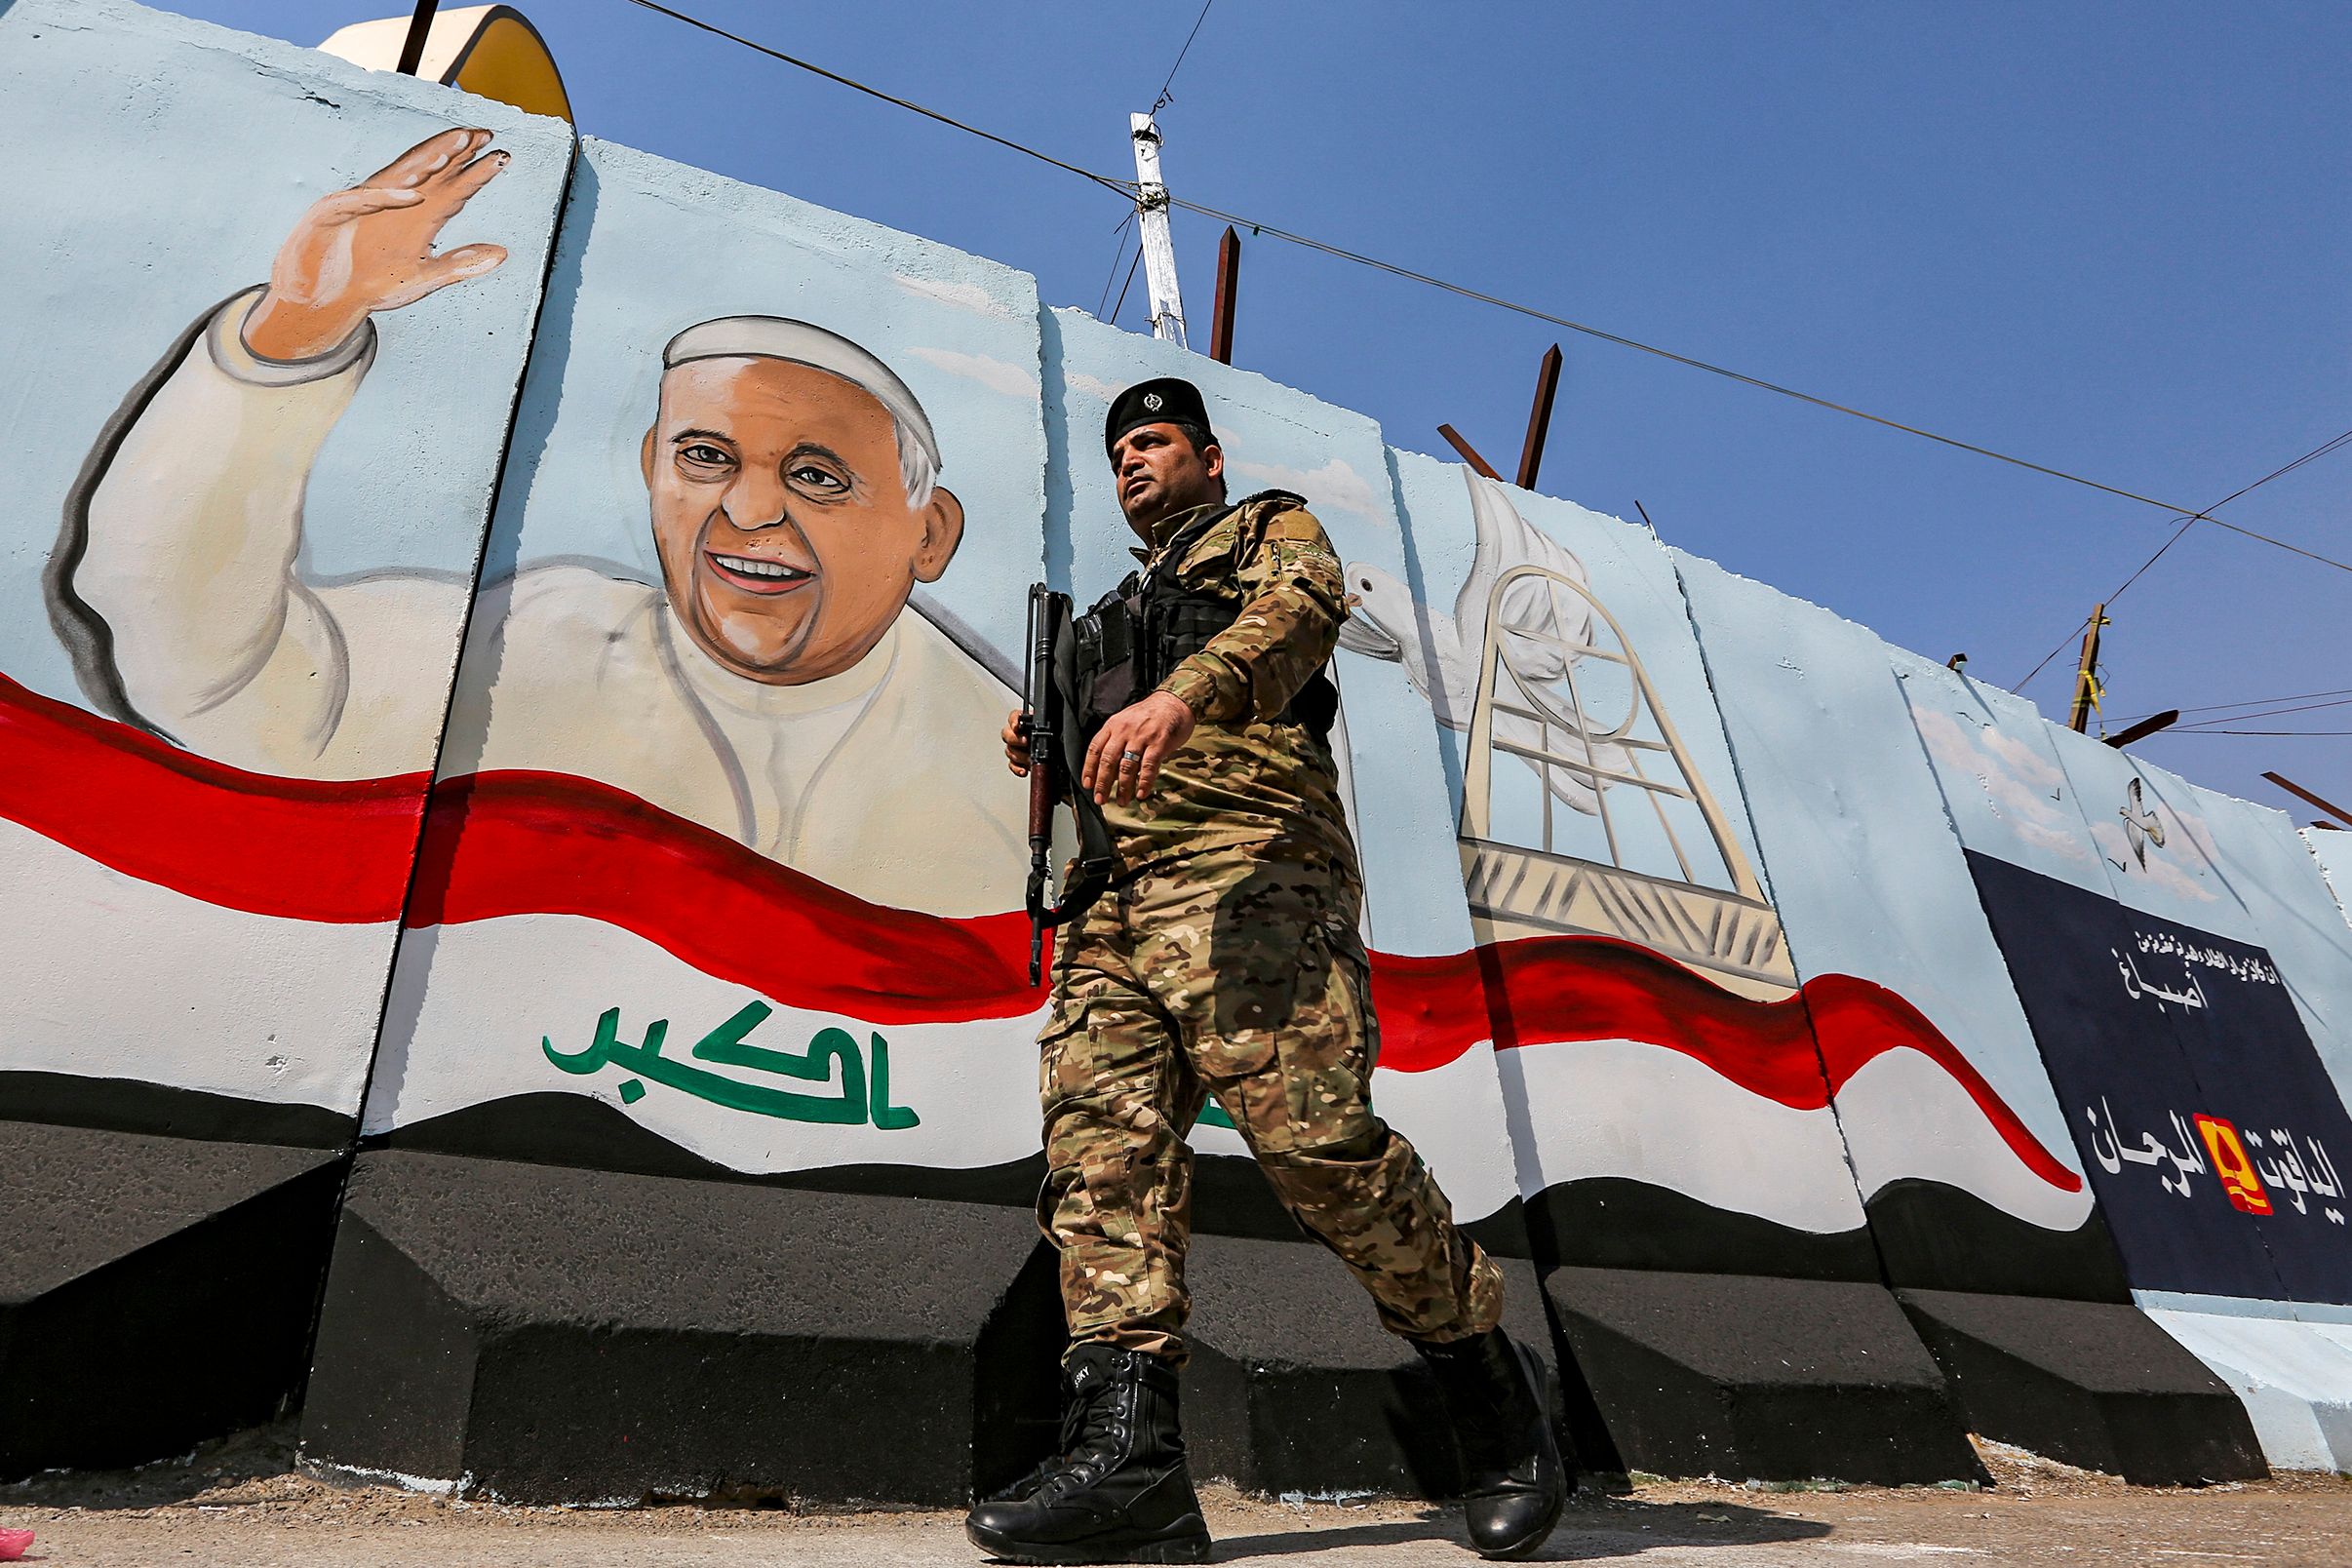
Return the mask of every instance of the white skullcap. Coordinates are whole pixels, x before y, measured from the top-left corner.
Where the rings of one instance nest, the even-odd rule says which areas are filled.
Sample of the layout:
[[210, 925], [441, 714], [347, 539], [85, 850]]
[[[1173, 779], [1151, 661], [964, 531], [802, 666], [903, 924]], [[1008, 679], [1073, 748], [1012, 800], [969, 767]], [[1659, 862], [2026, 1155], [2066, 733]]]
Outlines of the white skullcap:
[[686, 329], [669, 341], [663, 355], [664, 371], [693, 361], [722, 358], [771, 358], [804, 365], [843, 379], [868, 392], [888, 411], [898, 431], [910, 434], [935, 471], [942, 464], [932, 428], [917, 397], [885, 364], [860, 345], [831, 331], [801, 321], [758, 315], [741, 315], [706, 321]]

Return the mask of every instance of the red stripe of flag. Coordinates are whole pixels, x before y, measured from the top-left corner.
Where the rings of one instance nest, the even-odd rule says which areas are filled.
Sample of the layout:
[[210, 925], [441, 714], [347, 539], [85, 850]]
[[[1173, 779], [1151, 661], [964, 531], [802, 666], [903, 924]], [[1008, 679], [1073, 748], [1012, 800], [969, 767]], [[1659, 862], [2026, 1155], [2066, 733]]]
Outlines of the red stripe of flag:
[[[394, 920], [415, 870], [409, 927], [568, 914], [628, 929], [696, 968], [788, 1005], [885, 1024], [1020, 1017], [1044, 1005], [1044, 991], [1027, 985], [1027, 921], [1019, 912], [959, 921], [867, 903], [612, 787], [570, 775], [510, 769], [440, 782], [420, 843], [416, 832], [426, 774], [345, 781], [298, 781], [228, 767], [0, 678], [0, 814], [126, 874], [217, 905], [284, 919], [351, 923]], [[1607, 937], [1533, 936], [1438, 958], [1371, 955], [1386, 1069], [1431, 1071], [1492, 1039], [1497, 1048], [1621, 1039], [1686, 1053], [1750, 1092], [1800, 1110], [1820, 1109], [1868, 1062], [1895, 1048], [1922, 1053], [1959, 1083], [2020, 1160], [2053, 1186], [2078, 1192], [2082, 1178], [2044, 1149], [1962, 1052], [1899, 994], [1848, 975], [1816, 976], [1800, 994], [1769, 1002], [1739, 996], [1648, 950]]]

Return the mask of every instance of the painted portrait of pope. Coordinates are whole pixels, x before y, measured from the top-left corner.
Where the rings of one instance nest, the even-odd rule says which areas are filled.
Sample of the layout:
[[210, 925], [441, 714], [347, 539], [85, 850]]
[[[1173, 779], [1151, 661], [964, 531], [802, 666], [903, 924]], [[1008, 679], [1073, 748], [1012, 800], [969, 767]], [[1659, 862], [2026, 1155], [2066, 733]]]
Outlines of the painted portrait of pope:
[[[567, 559], [533, 562], [480, 586], [447, 573], [390, 569], [324, 579], [303, 569], [304, 495], [318, 452], [358, 391], [379, 348], [374, 319], [499, 268], [508, 253], [487, 241], [435, 250], [439, 233], [508, 163], [486, 131], [453, 128], [419, 142], [365, 180], [314, 202], [279, 246], [265, 283], [237, 292], [192, 326], [101, 434], [75, 490], [48, 580], [52, 617], [95, 706], [200, 755], [257, 772], [312, 779], [361, 779], [415, 769], [446, 727], [472, 751], [442, 769], [533, 768], [596, 778], [869, 901], [960, 917], [1018, 906], [1022, 796], [990, 766], [1006, 683], [910, 597], [948, 570], [966, 528], [930, 417], [899, 374], [860, 344], [811, 322], [746, 314], [691, 322], [669, 337], [638, 456], [659, 583]], [[445, 665], [449, 626], [469, 625], [456, 697], [414, 672]]]

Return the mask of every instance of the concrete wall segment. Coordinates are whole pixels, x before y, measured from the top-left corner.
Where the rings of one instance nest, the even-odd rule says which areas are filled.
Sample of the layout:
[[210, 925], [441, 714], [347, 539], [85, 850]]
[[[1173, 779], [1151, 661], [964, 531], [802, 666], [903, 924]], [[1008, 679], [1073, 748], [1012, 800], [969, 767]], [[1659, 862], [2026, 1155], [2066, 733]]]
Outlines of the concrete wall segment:
[[[1873, 1201], [1921, 1201], [1932, 1189], [1972, 1198], [1947, 1224], [1882, 1228], [1878, 1239], [1895, 1282], [1949, 1288], [2032, 1288], [2018, 1278], [1968, 1277], [1972, 1268], [1999, 1269], [2005, 1248], [1989, 1234], [1953, 1247], [1932, 1241], [1960, 1215], [2023, 1229], [2004, 1241], [2082, 1235], [2085, 1250], [2104, 1254], [2085, 1231], [2092, 1205], [2057, 1103], [1959, 856], [1883, 644], [1864, 629], [1674, 551], [1746, 800], [1818, 1031], [1833, 1029], [1835, 1106], [1862, 1193]], [[1838, 1024], [1833, 999], [1858, 983], [1892, 995], [1927, 1027], [1909, 1048], [1868, 1054], [1870, 1036]], [[2089, 1287], [2080, 1279], [2068, 1286], [2046, 1280], [2039, 1287], [2068, 1293]]]
[[[2299, 833], [2321, 867], [2340, 909], [2352, 910], [2352, 832], [2306, 828]], [[2352, 912], [2346, 918], [2352, 921]]]
[[[1002, 768], [994, 733], [1016, 699], [1020, 584], [1039, 569], [1044, 473], [1035, 287], [1013, 270], [625, 148], [589, 141], [568, 212], [441, 768], [449, 813], [436, 811], [367, 1125], [379, 1132], [542, 1093], [580, 1093], [717, 1164], [753, 1174], [842, 1165], [992, 1166], [1034, 1155], [1033, 1004], [991, 945], [1020, 903], [1022, 789]], [[753, 1052], [801, 1051], [840, 1095], [856, 1083], [873, 1105], [825, 1107], [826, 1086], [778, 1095], [690, 1067], [669, 1080], [594, 1067], [597, 1039], [634, 1049], [676, 1018], [675, 1057], [731, 1018], [761, 1032]], [[664, 346], [688, 327], [749, 318], [788, 324], [716, 331], [801, 333], [843, 373], [739, 352], [663, 372]], [[796, 490], [762, 493], [754, 438], [856, 451], [873, 470], [781, 468]], [[738, 557], [793, 572], [764, 601], [717, 577], [720, 531]], [[929, 1000], [970, 986], [935, 1009], [860, 964], [921, 970], [925, 941], [947, 941]], [[905, 441], [930, 439], [942, 457], [928, 500], [905, 484]], [[579, 833], [625, 855], [579, 882], [563, 837]], [[850, 374], [896, 376], [920, 411], [899, 420]], [[809, 944], [791, 954], [754, 934], [770, 921], [800, 921]], [[842, 502], [877, 517], [871, 535], [844, 529]], [[708, 411], [688, 415], [680, 400], [709, 375]], [[476, 874], [499, 884], [489, 905], [465, 902]], [[702, 509], [723, 468], [726, 510]], [[740, 917], [716, 921], [712, 900], [740, 902]], [[518, 970], [546, 977], [536, 989], [505, 983]], [[778, 375], [772, 395], [740, 378]]]
[[2352, 1471], [2352, 1344], [2323, 1328], [2289, 1321], [2148, 1308], [2148, 1315], [2228, 1384], [2247, 1409], [2268, 1464], [2279, 1470]]
[[[1953, 820], [1966, 811], [1990, 809], [1990, 798], [1963, 791], [1937, 769], [1936, 748], [1925, 741], [1941, 716], [1986, 694], [1941, 665], [1881, 644], [1881, 653], [1890, 661], [1903, 707], [1875, 715], [1893, 725], [1894, 736], [1914, 742], [1902, 766], [1905, 786], [1901, 807], [1921, 822], [1911, 858], [1886, 865], [1884, 887], [1900, 889], [1923, 874], [1933, 882], [1894, 901], [1890, 913], [1921, 919], [1920, 934], [1911, 941], [1914, 981], [1935, 1002], [1920, 1001], [1932, 1014], [1955, 1018], [1952, 1034], [1970, 1041], [1971, 1055], [2040, 1139], [2079, 1175], [2065, 1120], [1968, 875]], [[1927, 832], [1942, 814], [1943, 833]], [[1901, 737], [1903, 720], [1912, 734]]]
[[[18, 161], [6, 181], [24, 241], [0, 250], [0, 276], [15, 302], [0, 336], [9, 363], [62, 369], [16, 408], [1, 474], [27, 504], [6, 541], [0, 659], [23, 761], [0, 828], [13, 881], [46, 894], [13, 903], [0, 938], [29, 989], [13, 1000], [0, 1072], [123, 1080], [354, 1115], [365, 1077], [421, 787], [412, 774], [430, 768], [464, 608], [526, 353], [572, 140], [568, 126], [278, 44], [123, 4], [28, 1], [0, 17], [0, 134], [44, 155]], [[308, 465], [308, 484], [262, 505], [292, 515], [285, 562], [241, 574], [234, 475], [297, 461], [300, 390], [250, 381], [233, 322], [308, 206], [457, 124], [487, 128], [515, 162], [444, 231], [445, 250], [496, 229], [509, 253], [496, 271], [386, 316], [375, 338], [397, 348]], [[420, 611], [414, 637], [388, 661], [319, 654], [348, 730], [373, 733], [370, 747], [328, 736], [295, 685], [283, 702], [223, 639], [244, 592], [384, 612], [395, 606], [372, 572], [385, 565], [449, 585], [439, 616]], [[183, 719], [180, 686], [210, 682], [211, 696]], [[372, 823], [346, 853], [343, 823]], [[307, 853], [342, 860], [322, 879]], [[72, 776], [71, 796], [40, 788]]]
[[[1670, 564], [1644, 530], [1414, 454], [1391, 451], [1411, 550], [1403, 575], [1368, 560], [1348, 563], [1354, 613], [1346, 642], [1404, 672], [1438, 738], [1528, 1197], [1544, 1196], [1542, 1228], [1561, 1258], [1595, 1264], [1631, 1261], [1621, 1241], [1647, 1226], [1624, 1202], [1673, 1201], [1681, 1219], [1713, 1212], [1724, 1234], [1707, 1243], [1689, 1223], [1663, 1228], [1685, 1243], [1668, 1267], [1733, 1267], [1755, 1224], [1813, 1235], [1860, 1232], [1860, 1216], [1806, 1039], [1795, 1043], [1814, 1093], [1779, 1101], [1692, 1039], [1616, 1038], [1599, 1003], [1554, 1017], [1554, 993], [1617, 997], [1649, 984], [1704, 998], [1735, 1014], [1770, 1006], [1793, 988], [1726, 746]], [[1594, 744], [1599, 772], [1576, 771], [1588, 725], [1625, 738]], [[1587, 970], [1620, 960], [1643, 965], [1647, 981]], [[1666, 782], [1674, 793], [1644, 789], [1641, 776]], [[1570, 763], [1541, 763], [1547, 748]]]
[[[10, 767], [0, 787], [0, 949], [17, 983], [0, 1001], [0, 1112], [27, 1167], [0, 1234], [20, 1284], [0, 1313], [0, 1470], [138, 1464], [283, 1413], [302, 1390], [315, 1311], [466, 611], [572, 153], [569, 127], [394, 75], [110, 0], [30, 0], [0, 12], [0, 137], [24, 152], [0, 179], [11, 223], [0, 249], [0, 357], [21, 372], [0, 477], [18, 508], [0, 534], [0, 722]], [[440, 255], [475, 263], [467, 286], [412, 296], [307, 363], [257, 358], [243, 329], [265, 280], [292, 298], [390, 262], [412, 284], [436, 237]], [[435, 237], [396, 203], [322, 217], [334, 193], [414, 177]], [[444, 202], [461, 163], [393, 165], [420, 144], [448, 156], [509, 157], [469, 203]], [[389, 623], [404, 634], [389, 644], [341, 633]], [[464, 251], [490, 232], [504, 254]]]

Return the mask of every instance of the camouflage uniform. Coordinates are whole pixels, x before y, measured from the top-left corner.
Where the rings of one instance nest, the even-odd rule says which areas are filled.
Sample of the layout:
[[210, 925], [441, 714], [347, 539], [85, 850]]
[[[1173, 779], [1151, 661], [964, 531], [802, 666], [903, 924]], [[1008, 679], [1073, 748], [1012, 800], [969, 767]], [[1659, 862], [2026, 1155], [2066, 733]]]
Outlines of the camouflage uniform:
[[[1317, 520], [1286, 496], [1241, 502], [1162, 569], [1187, 590], [1230, 600], [1237, 619], [1162, 682], [1198, 719], [1191, 741], [1165, 763], [1150, 800], [1105, 807], [1118, 843], [1115, 883], [1062, 938], [1040, 1053], [1047, 1172], [1039, 1217], [1061, 1253], [1061, 1285], [1071, 1336], [1183, 1359], [1191, 1156], [1184, 1137], [1211, 1093], [1245, 1138], [1286, 1208], [1356, 1273], [1392, 1331], [1442, 1343], [1494, 1328], [1502, 1306], [1500, 1271], [1453, 1223], [1445, 1196], [1409, 1143], [1372, 1113], [1367, 1093], [1378, 1039], [1358, 923], [1361, 883], [1328, 748], [1304, 725], [1281, 718], [1293, 694], [1330, 656], [1345, 608], [1341, 568]], [[1142, 557], [1149, 563], [1196, 512], [1162, 521]]]

